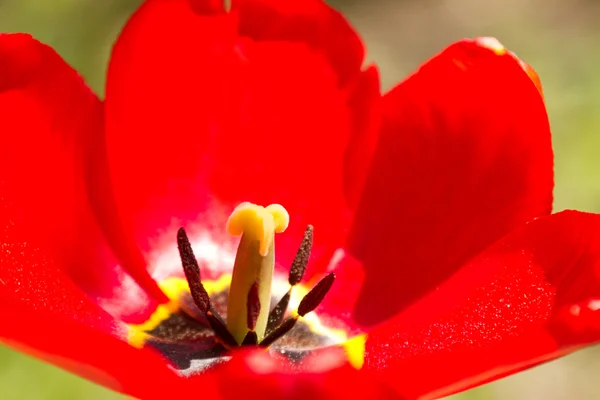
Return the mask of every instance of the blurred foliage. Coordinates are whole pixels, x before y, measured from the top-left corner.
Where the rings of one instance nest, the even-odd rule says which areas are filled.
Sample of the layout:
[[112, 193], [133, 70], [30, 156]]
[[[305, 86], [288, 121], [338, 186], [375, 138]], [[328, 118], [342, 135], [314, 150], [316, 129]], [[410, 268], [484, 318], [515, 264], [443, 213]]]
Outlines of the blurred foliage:
[[101, 387], [95, 385], [86, 380], [70, 374], [50, 365], [24, 355], [8, 348], [0, 347], [0, 399], [20, 400], [111, 400], [124, 399], [124, 397]]
[[[595, 133], [600, 127], [600, 77], [598, 73], [600, 34], [596, 27], [600, 14], [600, 2], [588, 0], [531, 0], [527, 2], [516, 0], [375, 0], [368, 2], [339, 0], [334, 3], [349, 17], [367, 42], [369, 57], [380, 65], [384, 87], [389, 88], [424, 60], [439, 51], [449, 43], [463, 37], [496, 36], [508, 47], [535, 67], [542, 79], [552, 127], [556, 159], [556, 210], [570, 208], [600, 212], [600, 158], [596, 154], [600, 146], [600, 136]], [[0, 32], [28, 32], [52, 46], [83, 75], [91, 86], [102, 96], [107, 62], [113, 41], [129, 15], [142, 0], [0, 0]], [[600, 370], [599, 349], [592, 349], [459, 395], [456, 399], [505, 398], [534, 399], [594, 399], [600, 397], [600, 389], [594, 383]], [[121, 397], [86, 381], [12, 350], [0, 347], [0, 399], [32, 399], [116, 399]]]

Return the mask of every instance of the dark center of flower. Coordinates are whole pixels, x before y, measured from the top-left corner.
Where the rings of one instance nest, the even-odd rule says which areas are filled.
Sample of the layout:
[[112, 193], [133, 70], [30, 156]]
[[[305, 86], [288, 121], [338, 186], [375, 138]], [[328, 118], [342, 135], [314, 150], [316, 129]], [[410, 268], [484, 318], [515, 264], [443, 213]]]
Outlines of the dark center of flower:
[[321, 302], [331, 287], [335, 279], [334, 272], [326, 276], [302, 298], [297, 310], [293, 315], [284, 319], [289, 303], [291, 291], [302, 279], [308, 262], [312, 245], [313, 229], [310, 225], [305, 232], [304, 238], [292, 265], [288, 279], [290, 286], [289, 290], [269, 313], [266, 328], [266, 334], [260, 341], [256, 331], [257, 321], [262, 307], [259, 295], [260, 281], [256, 280], [250, 287], [246, 297], [246, 325], [247, 331], [242, 342], [238, 343], [233, 333], [229, 331], [224, 319], [212, 304], [210, 297], [201, 281], [199, 266], [184, 228], [179, 229], [177, 237], [177, 243], [184, 271], [193, 301], [205, 318], [214, 334], [215, 341], [227, 349], [240, 346], [251, 346], [268, 347], [289, 332], [295, 325], [299, 319], [315, 309]]
[[[293, 290], [300, 285], [310, 257], [313, 240], [313, 226], [308, 226], [290, 269], [287, 281], [289, 285], [287, 292], [278, 298], [271, 294], [271, 280], [273, 272], [274, 255], [273, 234], [287, 228], [287, 212], [282, 208], [272, 208], [243, 204], [233, 213], [228, 222], [228, 230], [233, 233], [242, 234], [230, 286], [212, 281], [202, 283], [199, 265], [185, 230], [181, 227], [177, 233], [177, 244], [189, 291], [185, 290], [178, 294], [176, 304], [161, 306], [148, 322], [134, 328], [143, 333], [143, 344], [153, 347], [171, 360], [173, 364], [183, 372], [195, 373], [229, 358], [227, 354], [231, 349], [247, 346], [273, 349], [296, 362], [302, 360], [313, 349], [340, 343], [330, 335], [331, 330], [321, 329], [304, 318], [320, 304], [332, 286], [336, 276], [331, 272], [301, 297], [294, 310], [289, 310]], [[270, 308], [272, 300], [275, 306]]]

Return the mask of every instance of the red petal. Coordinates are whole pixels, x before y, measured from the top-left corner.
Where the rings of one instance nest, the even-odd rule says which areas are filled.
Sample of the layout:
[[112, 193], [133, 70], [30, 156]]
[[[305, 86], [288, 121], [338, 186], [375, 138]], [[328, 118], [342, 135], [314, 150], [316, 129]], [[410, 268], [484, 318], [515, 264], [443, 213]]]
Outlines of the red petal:
[[35, 241], [24, 226], [14, 222], [12, 217], [15, 213], [5, 204], [1, 204], [0, 209], [0, 317], [0, 341], [113, 389], [135, 395], [146, 394], [147, 380], [168, 382], [167, 378], [175, 378], [166, 362], [150, 352], [134, 349], [125, 342], [126, 328], [89, 300], [84, 292], [76, 286], [56, 263], [59, 259], [53, 258], [35, 246]]
[[104, 239], [91, 210], [86, 193], [85, 163], [94, 162], [94, 155], [103, 139], [103, 108], [101, 103], [72, 68], [67, 65], [56, 52], [27, 35], [0, 35], [0, 169], [0, 207], [11, 203], [11, 219], [28, 232], [28, 237], [36, 239], [52, 255], [77, 283], [93, 297], [100, 300], [113, 296], [116, 285], [123, 275]]
[[372, 156], [377, 144], [381, 120], [381, 101], [379, 73], [375, 66], [370, 66], [362, 75], [350, 99], [350, 105], [354, 112], [354, 118], [351, 138], [345, 155], [344, 174], [344, 188], [350, 207], [355, 210], [362, 194], [364, 183], [367, 177]]
[[240, 19], [239, 32], [241, 36], [248, 36], [258, 41], [278, 41], [301, 42], [324, 52], [328, 59], [330, 64], [335, 68], [341, 83], [345, 84], [354, 79], [359, 72], [364, 59], [364, 50], [362, 42], [342, 14], [333, 9], [321, 0], [284, 1], [274, 0], [232, 0], [232, 9], [240, 12]]
[[369, 333], [366, 348], [366, 369], [379, 372], [403, 396], [413, 399], [426, 394], [440, 396], [466, 389], [557, 357], [600, 340], [600, 215], [568, 211], [536, 220], [510, 234], [482, 253], [436, 290], [382, 326]]
[[364, 265], [366, 275], [365, 284], [356, 308], [356, 319], [364, 324], [372, 324], [392, 315], [413, 302], [450, 276], [465, 262], [491, 243], [517, 226], [535, 217], [549, 213], [551, 209], [553, 181], [551, 141], [547, 115], [540, 93], [515, 56], [495, 46], [500, 44], [488, 38], [456, 43], [425, 64], [414, 74], [384, 97], [383, 126], [352, 231], [349, 249]]
[[[42, 312], [34, 307], [24, 305], [5, 298], [0, 294], [0, 315], [4, 322], [0, 326], [0, 341], [21, 351], [28, 353], [108, 388], [140, 398], [153, 398], [156, 393], [169, 394], [166, 388], [178, 385], [178, 378], [162, 359], [150, 351], [135, 349], [112, 333], [101, 330], [63, 316], [57, 316]], [[160, 387], [147, 384], [150, 382], [160, 382]]]
[[[278, 243], [279, 261], [288, 268], [307, 224], [312, 223], [318, 233], [314, 255], [327, 253], [339, 241], [349, 216], [343, 191], [343, 166], [346, 146], [350, 137], [361, 137], [352, 127], [358, 119], [369, 118], [370, 110], [350, 99], [361, 78], [356, 55], [358, 40], [341, 17], [319, 1], [298, 2], [297, 7], [288, 2], [237, 2], [231, 14], [194, 13], [201, 8], [197, 1], [191, 9], [187, 0], [166, 1], [152, 0], [145, 3], [128, 24], [115, 47], [109, 71], [106, 102], [108, 158], [120, 215], [140, 247], [152, 255], [175, 249], [175, 229], [185, 224], [192, 240], [207, 244], [206, 248], [196, 248], [199, 258], [210, 258], [209, 249], [221, 248], [220, 256], [208, 260], [214, 268], [229, 268], [235, 242], [224, 233], [226, 217], [238, 203], [248, 200], [259, 204], [282, 203], [293, 216], [289, 231]], [[344, 66], [333, 42], [352, 49]], [[265, 16], [258, 28], [252, 24], [256, 15]], [[171, 264], [159, 267], [180, 269], [176, 257]], [[349, 77], [352, 69], [354, 78], [340, 81], [341, 74]]]
[[27, 35], [0, 35], [0, 36], [0, 207], [9, 202], [19, 209], [13, 208], [12, 218], [22, 224], [52, 252], [75, 280], [93, 295], [111, 294], [113, 282], [105, 266], [111, 258], [88, 206], [81, 173], [85, 147], [88, 139], [102, 136], [102, 104], [81, 79], [53, 50]]
[[[363, 327], [357, 324], [353, 317], [353, 306], [357, 299], [364, 281], [364, 271], [361, 263], [349, 254], [341, 249], [334, 253], [325, 273], [335, 272], [335, 281], [331, 288], [317, 309], [320, 319], [325, 322], [327, 326], [342, 329], [351, 335], [357, 334], [363, 332]], [[316, 275], [312, 281], [307, 283], [307, 287], [313, 287], [318, 280]]]
[[0, 207], [0, 294], [4, 297], [8, 297], [26, 303], [40, 312], [46, 312], [63, 315], [77, 320], [81, 323], [107, 330], [112, 330], [112, 318], [100, 310], [85, 297], [83, 293], [53, 261], [57, 260], [35, 246], [35, 242], [22, 225], [15, 224], [12, 218], [13, 212], [3, 203]]
[[263, 351], [246, 351], [235, 354], [232, 360], [215, 371], [219, 384], [219, 392], [225, 400], [247, 398], [249, 393], [261, 394], [257, 396], [264, 400], [289, 399], [303, 400], [312, 398], [319, 399], [398, 399], [387, 386], [383, 385], [372, 378], [369, 373], [356, 370], [349, 365], [338, 362], [343, 356], [339, 349], [323, 349], [315, 360], [308, 359], [298, 365], [290, 365], [289, 360], [283, 357], [278, 357]]

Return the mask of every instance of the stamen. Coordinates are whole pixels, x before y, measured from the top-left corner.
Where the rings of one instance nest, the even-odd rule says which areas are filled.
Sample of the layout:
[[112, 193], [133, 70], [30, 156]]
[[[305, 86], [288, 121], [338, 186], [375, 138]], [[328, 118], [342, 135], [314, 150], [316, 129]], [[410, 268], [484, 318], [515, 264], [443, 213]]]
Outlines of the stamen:
[[289, 332], [295, 325], [297, 321], [298, 317], [294, 316], [289, 318], [280, 326], [272, 332], [261, 341], [259, 345], [262, 347], [267, 347], [269, 346]]
[[209, 311], [205, 314], [208, 321], [215, 334], [216, 338], [222, 342], [227, 347], [234, 347], [239, 346], [237, 342], [230, 332], [228, 330], [224, 322], [221, 317], [216, 314], [213, 314], [213, 310]]
[[335, 274], [332, 272], [318, 282], [316, 286], [312, 288], [309, 292], [301, 301], [298, 308], [298, 313], [300, 316], [304, 316], [315, 309], [322, 301], [330, 289], [335, 279]]
[[292, 287], [281, 299], [274, 308], [270, 311], [267, 327], [267, 332], [270, 332], [277, 328], [282, 322], [290, 301], [292, 288], [302, 280], [304, 274], [310, 257], [313, 241], [314, 233], [314, 229], [312, 225], [308, 225], [306, 229], [300, 246], [292, 263], [289, 274], [288, 282]]
[[298, 318], [304, 316], [315, 309], [322, 301], [330, 289], [335, 279], [335, 274], [332, 272], [325, 277], [314, 286], [301, 301], [297, 310], [298, 315], [290, 317], [286, 320], [278, 327], [272, 331], [260, 342], [260, 346], [267, 347], [286, 334], [293, 328]]
[[267, 334], [274, 330], [280, 325], [283, 320], [283, 318], [288, 307], [291, 296], [291, 288], [281, 299], [274, 308], [270, 311], [266, 330]]
[[306, 269], [310, 256], [313, 242], [314, 230], [313, 226], [309, 225], [305, 231], [303, 239], [293, 261], [289, 274], [289, 285], [294, 286], [301, 281]]
[[210, 299], [208, 294], [201, 281], [200, 269], [189, 240], [184, 228], [180, 228], [177, 233], [177, 244], [184, 272], [190, 288], [190, 292], [195, 303], [197, 305], [201, 312], [206, 314], [210, 309]]
[[184, 228], [180, 228], [177, 233], [177, 240], [178, 248], [184, 272], [189, 286], [193, 301], [197, 305], [199, 309], [206, 317], [215, 334], [225, 345], [236, 347], [237, 343], [227, 328], [221, 316], [212, 308], [209, 296], [201, 281], [200, 269], [189, 240]]
[[259, 296], [259, 284], [257, 280], [250, 288], [248, 293], [247, 304], [247, 326], [250, 331], [254, 331], [258, 317], [260, 313], [261, 307]]

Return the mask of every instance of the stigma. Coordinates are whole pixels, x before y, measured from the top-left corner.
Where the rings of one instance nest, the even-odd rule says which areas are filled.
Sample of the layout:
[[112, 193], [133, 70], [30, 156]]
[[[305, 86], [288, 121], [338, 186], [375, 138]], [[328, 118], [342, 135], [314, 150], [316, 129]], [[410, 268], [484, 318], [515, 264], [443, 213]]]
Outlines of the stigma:
[[270, 248], [273, 243], [275, 233], [281, 233], [285, 231], [289, 224], [289, 215], [286, 209], [282, 206], [278, 204], [273, 204], [266, 207], [259, 206], [248, 202], [245, 202], [236, 207], [229, 217], [226, 224], [226, 229], [228, 233], [234, 236], [247, 235], [250, 240], [257, 240], [259, 244], [259, 252], [261, 256], [266, 257]]

